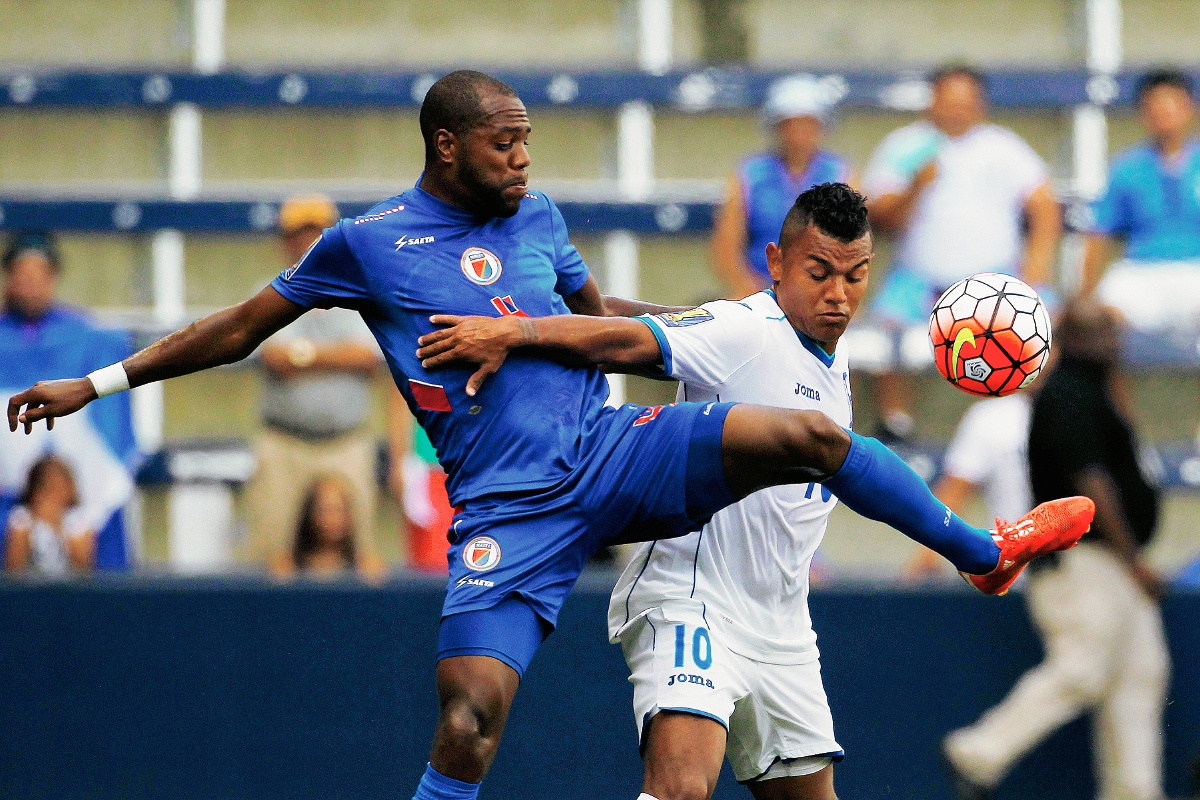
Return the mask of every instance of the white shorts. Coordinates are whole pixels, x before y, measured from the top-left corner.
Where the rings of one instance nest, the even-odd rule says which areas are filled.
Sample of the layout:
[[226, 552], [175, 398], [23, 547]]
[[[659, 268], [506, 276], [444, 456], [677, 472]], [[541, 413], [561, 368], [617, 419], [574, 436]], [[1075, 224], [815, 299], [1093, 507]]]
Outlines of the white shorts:
[[819, 659], [804, 664], [782, 665], [756, 661], [728, 650], [704, 620], [701, 609], [690, 611], [672, 607], [669, 613], [658, 607], [628, 626], [619, 636], [634, 686], [635, 721], [641, 738], [647, 722], [661, 710], [680, 711], [714, 719], [728, 730], [726, 754], [739, 783], [813, 773], [842, 758], [844, 753], [834, 738], [832, 718], [821, 680]]
[[1133, 328], [1144, 330], [1179, 328], [1194, 330], [1200, 327], [1200, 262], [1139, 262], [1126, 259], [1113, 264], [1107, 271], [1097, 289], [1097, 295], [1101, 301], [1118, 309]]

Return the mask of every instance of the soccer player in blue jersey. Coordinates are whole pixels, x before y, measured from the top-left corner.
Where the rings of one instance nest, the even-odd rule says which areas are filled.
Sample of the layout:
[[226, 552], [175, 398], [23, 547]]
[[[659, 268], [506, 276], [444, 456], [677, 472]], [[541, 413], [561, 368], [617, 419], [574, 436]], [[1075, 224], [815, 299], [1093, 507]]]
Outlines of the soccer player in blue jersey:
[[[589, 555], [613, 541], [679, 535], [699, 529], [716, 511], [759, 488], [784, 483], [820, 481], [849, 506], [923, 541], [995, 591], [1047, 544], [1062, 546], [1081, 535], [1091, 516], [1077, 513], [1030, 525], [1012, 548], [965, 524], [934, 499], [918, 476], [878, 442], [849, 433], [821, 413], [724, 403], [606, 407], [607, 383], [597, 367], [515, 351], [481, 388], [473, 366], [426, 371], [416, 354], [419, 338], [436, 330], [431, 315], [507, 316], [529, 337], [540, 332], [546, 319], [640, 313], [661, 308], [603, 297], [568, 237], [562, 218], [548, 196], [527, 189], [529, 120], [524, 105], [508, 86], [482, 73], [458, 71], [435, 82], [422, 104], [420, 123], [426, 149], [426, 168], [417, 186], [329, 229], [305, 256], [253, 299], [207, 317], [121, 362], [78, 379], [40, 383], [9, 400], [10, 430], [75, 412], [99, 396], [239, 360], [309, 308], [340, 306], [357, 310], [377, 337], [398, 386], [439, 453], [452, 503], [462, 508], [451, 527], [450, 576], [439, 636], [437, 679], [441, 710], [428, 767], [416, 791], [417, 800], [475, 797], [493, 758], [519, 681]], [[844, 324], [844, 316], [830, 311], [827, 324]]]

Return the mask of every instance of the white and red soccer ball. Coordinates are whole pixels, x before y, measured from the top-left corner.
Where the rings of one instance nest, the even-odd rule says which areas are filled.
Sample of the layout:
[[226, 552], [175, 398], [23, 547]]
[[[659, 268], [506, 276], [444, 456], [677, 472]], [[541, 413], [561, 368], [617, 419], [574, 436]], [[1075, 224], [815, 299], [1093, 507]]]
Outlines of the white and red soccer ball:
[[949, 287], [938, 300], [930, 317], [929, 332], [936, 366], [941, 375], [961, 390], [978, 396], [1005, 396], [1024, 388], [1037, 378], [1049, 355], [1051, 340], [1050, 319], [1043, 302], [1031, 287], [1014, 277], [996, 273], [981, 273], [966, 278]]

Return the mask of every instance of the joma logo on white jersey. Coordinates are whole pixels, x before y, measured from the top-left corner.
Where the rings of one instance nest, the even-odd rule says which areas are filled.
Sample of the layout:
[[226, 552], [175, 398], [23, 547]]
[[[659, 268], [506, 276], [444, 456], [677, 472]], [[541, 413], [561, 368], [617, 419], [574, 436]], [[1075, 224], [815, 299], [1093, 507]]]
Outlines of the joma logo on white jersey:
[[395, 243], [397, 251], [407, 245], [419, 245], [435, 242], [435, 237], [430, 236], [415, 238], [407, 238], [406, 235], [402, 235]]

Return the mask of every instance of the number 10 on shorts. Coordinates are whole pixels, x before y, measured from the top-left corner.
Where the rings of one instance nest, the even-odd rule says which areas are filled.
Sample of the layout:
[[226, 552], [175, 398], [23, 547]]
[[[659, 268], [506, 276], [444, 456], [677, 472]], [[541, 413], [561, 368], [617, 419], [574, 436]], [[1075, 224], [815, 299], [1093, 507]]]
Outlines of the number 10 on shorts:
[[[696, 627], [691, 638], [691, 652], [692, 660], [696, 667], [703, 670], [708, 669], [712, 663], [712, 646], [708, 631], [703, 627]], [[674, 667], [679, 668], [685, 667], [685, 660], [687, 636], [687, 625], [675, 625], [675, 652]]]

